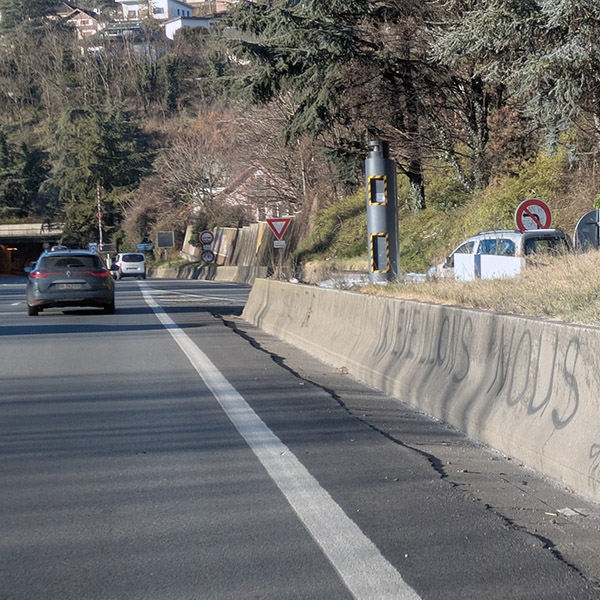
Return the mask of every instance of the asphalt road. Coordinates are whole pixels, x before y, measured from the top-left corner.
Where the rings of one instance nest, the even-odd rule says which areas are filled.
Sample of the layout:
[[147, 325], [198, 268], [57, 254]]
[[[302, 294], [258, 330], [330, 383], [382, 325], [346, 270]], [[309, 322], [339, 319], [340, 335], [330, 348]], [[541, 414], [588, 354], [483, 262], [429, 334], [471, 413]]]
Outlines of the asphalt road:
[[[25, 315], [24, 280], [0, 280], [0, 600], [343, 599], [402, 600], [525, 599], [556, 600], [600, 598], [597, 510], [426, 417], [246, 325], [239, 317], [250, 288], [213, 282], [150, 280], [117, 282], [117, 313], [109, 316], [94, 310], [49, 310], [34, 318]], [[558, 512], [567, 504], [575, 509], [575, 517]]]

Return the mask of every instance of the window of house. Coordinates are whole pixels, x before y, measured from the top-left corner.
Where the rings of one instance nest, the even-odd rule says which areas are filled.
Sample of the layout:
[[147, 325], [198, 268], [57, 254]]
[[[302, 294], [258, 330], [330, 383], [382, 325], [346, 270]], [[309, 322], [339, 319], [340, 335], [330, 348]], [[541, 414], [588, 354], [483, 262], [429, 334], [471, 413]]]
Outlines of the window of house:
[[164, 14], [164, 8], [160, 7], [154, 7], [153, 11], [155, 15], [156, 14]]

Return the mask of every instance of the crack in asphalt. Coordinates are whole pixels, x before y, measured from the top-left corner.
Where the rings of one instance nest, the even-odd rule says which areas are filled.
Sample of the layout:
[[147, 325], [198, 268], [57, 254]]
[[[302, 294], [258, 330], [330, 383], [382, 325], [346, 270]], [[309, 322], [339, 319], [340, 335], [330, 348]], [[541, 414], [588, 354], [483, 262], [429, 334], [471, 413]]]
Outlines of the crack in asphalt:
[[555, 542], [543, 535], [531, 530], [515, 521], [501, 512], [495, 507], [483, 501], [468, 490], [464, 482], [453, 481], [444, 467], [443, 461], [433, 454], [406, 443], [355, 413], [335, 390], [304, 376], [286, 363], [286, 359], [265, 347], [248, 333], [240, 328], [234, 320], [228, 319], [225, 315], [213, 313], [215, 317], [221, 319], [224, 324], [245, 340], [253, 347], [269, 356], [276, 364], [300, 380], [310, 384], [324, 391], [348, 414], [371, 429], [399, 446], [414, 452], [426, 459], [435, 472], [451, 487], [459, 490], [469, 498], [482, 504], [485, 510], [493, 514], [501, 520], [509, 529], [527, 534], [540, 542], [544, 548], [550, 552], [554, 558], [569, 568], [595, 589], [600, 590], [600, 580], [588, 575], [572, 562], [566, 559]]

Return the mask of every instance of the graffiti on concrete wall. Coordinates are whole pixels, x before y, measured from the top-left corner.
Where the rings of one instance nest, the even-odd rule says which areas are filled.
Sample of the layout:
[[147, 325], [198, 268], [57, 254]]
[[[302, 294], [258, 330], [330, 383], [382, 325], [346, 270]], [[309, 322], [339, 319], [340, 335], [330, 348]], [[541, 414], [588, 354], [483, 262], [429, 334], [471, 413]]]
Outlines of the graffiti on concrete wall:
[[453, 383], [459, 383], [468, 378], [472, 370], [472, 361], [477, 361], [477, 370], [486, 374], [481, 394], [503, 399], [508, 405], [525, 407], [527, 415], [544, 415], [550, 408], [550, 417], [555, 428], [562, 429], [572, 421], [578, 411], [580, 400], [580, 387], [575, 373], [580, 355], [580, 339], [573, 334], [566, 343], [556, 330], [553, 334], [541, 327], [533, 328], [523, 327], [523, 322], [511, 324], [500, 322], [497, 330], [484, 342], [475, 334], [473, 318], [468, 311], [437, 311], [411, 304], [406, 304], [395, 310], [386, 307], [383, 314], [382, 332], [374, 352], [376, 358], [391, 357], [399, 370], [404, 364], [413, 363], [430, 367], [441, 376], [450, 378]]
[[451, 376], [454, 382], [459, 382], [467, 377], [470, 365], [470, 348], [473, 329], [472, 321], [467, 313], [456, 312], [451, 316], [444, 316], [440, 323], [429, 310], [422, 310], [419, 306], [406, 305], [393, 312], [387, 306], [384, 311], [382, 332], [374, 352], [376, 359], [391, 356], [394, 361], [408, 361], [440, 369]]
[[499, 396], [503, 393], [509, 406], [524, 404], [527, 408], [527, 414], [544, 413], [551, 404], [552, 398], [556, 396], [560, 408], [554, 407], [551, 413], [552, 422], [557, 429], [561, 429], [570, 423], [576, 414], [579, 406], [579, 387], [575, 372], [580, 353], [580, 342], [577, 336], [572, 336], [564, 348], [564, 342], [560, 343], [559, 334], [555, 330], [553, 338], [548, 340], [542, 328], [537, 334], [528, 328], [512, 326], [510, 334], [503, 323], [499, 334], [493, 339], [488, 355], [494, 375], [487, 392]]

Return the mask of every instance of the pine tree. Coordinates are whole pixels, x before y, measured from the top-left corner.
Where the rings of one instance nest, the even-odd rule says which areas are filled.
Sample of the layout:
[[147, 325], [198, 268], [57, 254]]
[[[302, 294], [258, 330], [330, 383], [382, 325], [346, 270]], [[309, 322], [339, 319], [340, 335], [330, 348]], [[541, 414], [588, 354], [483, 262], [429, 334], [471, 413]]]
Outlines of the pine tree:
[[41, 212], [43, 208], [38, 201], [38, 194], [40, 186], [48, 175], [47, 156], [39, 149], [31, 148], [24, 142], [19, 148], [11, 144], [5, 132], [0, 129], [0, 214], [13, 217], [26, 217]]
[[58, 0], [0, 0], [0, 13], [2, 17], [0, 21], [0, 28], [5, 29], [10, 29], [23, 22], [38, 20], [52, 13], [60, 3]]
[[437, 49], [438, 55], [454, 67], [465, 61], [475, 61], [479, 75], [486, 84], [501, 82], [514, 105], [536, 125], [544, 130], [549, 146], [555, 145], [560, 133], [573, 127], [575, 123], [582, 124], [581, 117], [591, 117], [599, 141], [600, 131], [598, 87], [600, 83], [600, 51], [597, 41], [600, 36], [600, 5], [593, 0], [579, 0], [575, 2], [567, 0], [490, 0], [486, 2], [462, 1], [453, 3], [460, 9], [454, 22], [440, 37]]
[[57, 124], [54, 133], [54, 145], [52, 182], [60, 191], [59, 200], [66, 216], [65, 234], [67, 243], [85, 246], [97, 238], [97, 189], [101, 188], [104, 201], [105, 224], [108, 230], [117, 225], [122, 217], [121, 210], [115, 202], [119, 194], [136, 187], [148, 168], [148, 142], [140, 130], [127, 114], [115, 107], [105, 112], [91, 109], [66, 111]]
[[325, 133], [345, 129], [351, 133], [359, 123], [362, 127], [362, 137], [381, 134], [392, 129], [403, 146], [396, 152], [400, 167], [409, 178], [414, 208], [425, 207], [420, 138], [420, 121], [423, 115], [421, 97], [421, 56], [424, 50], [419, 44], [418, 33], [422, 15], [421, 3], [406, 1], [375, 3], [365, 0], [307, 0], [296, 2], [276, 2], [269, 4], [240, 3], [231, 16], [231, 24], [238, 33], [231, 45], [240, 57], [251, 61], [254, 68], [245, 79], [244, 88], [254, 102], [265, 103], [279, 96], [291, 96], [295, 108], [289, 119], [286, 131], [287, 139], [296, 139], [307, 133], [314, 138]]

